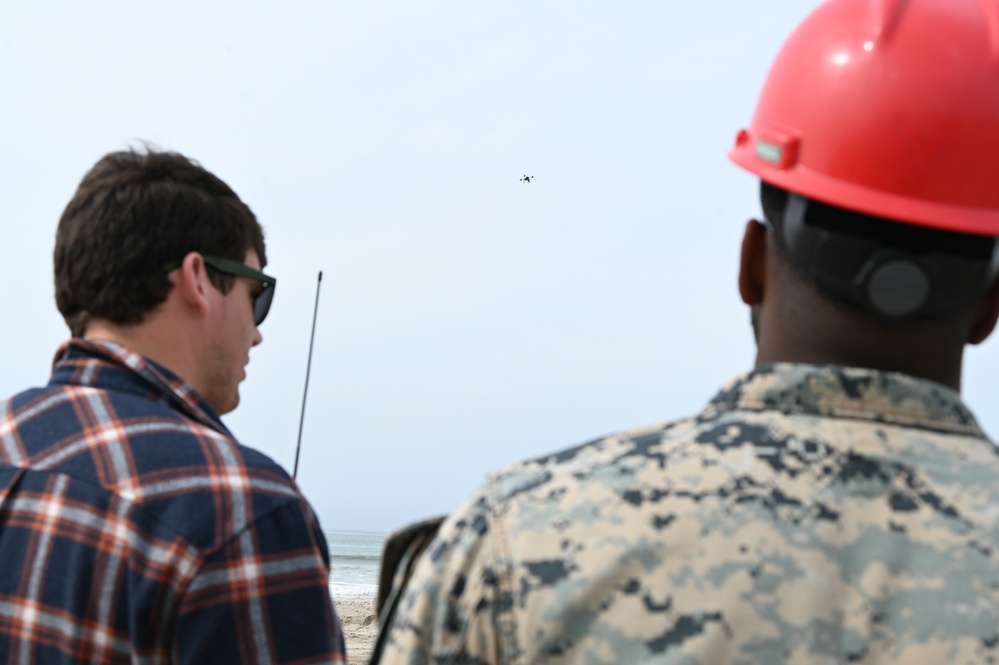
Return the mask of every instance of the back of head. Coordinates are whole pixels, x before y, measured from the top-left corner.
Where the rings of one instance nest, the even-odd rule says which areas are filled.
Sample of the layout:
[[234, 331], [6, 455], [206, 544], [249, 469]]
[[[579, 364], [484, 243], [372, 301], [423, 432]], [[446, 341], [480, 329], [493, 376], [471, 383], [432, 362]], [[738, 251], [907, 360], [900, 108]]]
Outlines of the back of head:
[[[54, 254], [56, 303], [74, 336], [84, 335], [89, 319], [96, 317], [120, 325], [140, 324], [146, 314], [166, 299], [171, 287], [165, 267], [193, 251], [242, 262], [249, 249], [255, 250], [263, 266], [266, 262], [263, 233], [254, 215], [228, 185], [195, 162], [178, 153], [151, 150], [112, 152], [101, 159], [85, 176], [59, 221]], [[231, 288], [232, 278], [212, 274], [213, 281], [224, 290]]]
[[999, 188], [994, 186], [995, 155], [999, 155], [999, 3], [977, 0], [830, 0], [816, 9], [787, 40], [770, 71], [749, 128], [740, 131], [729, 157], [762, 180], [763, 207], [780, 249], [777, 257], [795, 268], [792, 274], [838, 305], [830, 310], [858, 325], [900, 337], [931, 322], [965, 321], [996, 278], [995, 236], [999, 236]]

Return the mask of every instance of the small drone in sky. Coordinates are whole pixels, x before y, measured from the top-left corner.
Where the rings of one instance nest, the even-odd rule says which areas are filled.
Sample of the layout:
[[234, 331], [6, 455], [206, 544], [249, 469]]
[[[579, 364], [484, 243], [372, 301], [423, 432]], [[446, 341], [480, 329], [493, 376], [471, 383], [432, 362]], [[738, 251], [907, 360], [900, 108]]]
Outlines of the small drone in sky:
[[525, 174], [519, 181], [529, 184], [534, 177], [535, 176], [528, 176]]

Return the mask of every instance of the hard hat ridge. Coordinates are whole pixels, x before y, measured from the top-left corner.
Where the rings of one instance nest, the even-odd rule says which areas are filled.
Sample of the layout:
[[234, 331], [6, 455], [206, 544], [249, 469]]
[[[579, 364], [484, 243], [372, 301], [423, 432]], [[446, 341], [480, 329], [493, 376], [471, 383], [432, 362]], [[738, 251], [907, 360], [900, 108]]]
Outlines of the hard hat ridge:
[[871, 4], [871, 18], [872, 30], [871, 39], [872, 47], [878, 43], [890, 39], [892, 30], [897, 24], [904, 6], [908, 0], [874, 0]]

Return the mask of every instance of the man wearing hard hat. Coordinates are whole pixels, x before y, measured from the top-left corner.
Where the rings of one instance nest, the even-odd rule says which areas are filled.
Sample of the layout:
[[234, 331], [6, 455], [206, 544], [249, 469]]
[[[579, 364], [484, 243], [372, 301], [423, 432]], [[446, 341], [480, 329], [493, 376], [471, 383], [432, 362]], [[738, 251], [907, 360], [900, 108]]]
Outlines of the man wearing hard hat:
[[501, 471], [444, 523], [416, 566], [383, 641], [383, 662], [540, 663], [776, 663], [780, 662], [951, 663], [995, 662], [999, 650], [999, 455], [959, 396], [963, 348], [989, 336], [999, 315], [996, 249], [999, 221], [999, 4], [993, 0], [829, 0], [799, 26], [774, 62], [749, 129], [740, 132], [730, 157], [760, 179], [764, 219], [747, 224], [742, 247], [738, 290], [751, 311], [759, 349], [754, 370], [731, 381], [696, 417], [623, 433]]

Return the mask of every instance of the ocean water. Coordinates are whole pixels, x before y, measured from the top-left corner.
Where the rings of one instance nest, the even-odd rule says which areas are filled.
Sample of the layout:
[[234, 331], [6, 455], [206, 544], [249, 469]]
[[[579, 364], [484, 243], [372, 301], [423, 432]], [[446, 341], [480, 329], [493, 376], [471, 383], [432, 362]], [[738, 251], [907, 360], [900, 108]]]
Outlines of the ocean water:
[[331, 570], [329, 585], [330, 591], [334, 598], [354, 596], [376, 595], [379, 567], [383, 543], [387, 534], [378, 532], [350, 531], [333, 530], [324, 532], [330, 552]]

